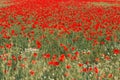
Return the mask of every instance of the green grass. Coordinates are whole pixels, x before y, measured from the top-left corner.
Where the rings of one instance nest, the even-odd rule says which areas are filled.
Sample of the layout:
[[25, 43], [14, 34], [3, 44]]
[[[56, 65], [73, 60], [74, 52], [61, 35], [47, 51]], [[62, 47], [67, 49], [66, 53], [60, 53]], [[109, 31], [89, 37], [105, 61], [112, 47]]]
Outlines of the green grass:
[[101, 2], [93, 2], [89, 3], [92, 4], [96, 6], [100, 6], [107, 7], [114, 6], [118, 6], [119, 8], [120, 4], [118, 3], [113, 3]]
[[[94, 50], [92, 50], [92, 42], [90, 42], [86, 41], [80, 33], [75, 33], [69, 34], [71, 35], [65, 34], [61, 37], [63, 38], [58, 37], [58, 40], [55, 40], [57, 31], [57, 29], [55, 34], [51, 35], [49, 35], [48, 31], [43, 32], [39, 30], [39, 31], [36, 29], [34, 30], [36, 34], [34, 37], [37, 39], [39, 38], [36, 36], [44, 35], [42, 34], [46, 35], [46, 38], [42, 40], [39, 39], [41, 41], [42, 45], [43, 46], [39, 49], [39, 53], [37, 50], [38, 57], [36, 58], [35, 58], [32, 56], [34, 52], [25, 52], [25, 48], [29, 48], [29, 47], [34, 48], [35, 46], [35, 41], [28, 42], [28, 38], [24, 37], [21, 36], [23, 35], [20, 35], [16, 37], [12, 37], [10, 41], [10, 43], [12, 43], [16, 46], [14, 46], [10, 49], [2, 49], [1, 52], [4, 53], [8, 54], [7, 60], [3, 61], [2, 59], [0, 65], [1, 67], [1, 80], [11, 80], [15, 79], [20, 80], [53, 80], [51, 79], [57, 80], [61, 80], [59, 79], [66, 80], [70, 80], [74, 78], [76, 79], [83, 80], [96, 80], [96, 76], [98, 75], [100, 77], [105, 74], [107, 76], [102, 78], [110, 80], [119, 80], [120, 77], [119, 76], [120, 74], [118, 69], [120, 66], [119, 59], [120, 55], [113, 55], [112, 51], [112, 47], [116, 46], [118, 48], [120, 48], [120, 47], [117, 43], [113, 42], [105, 42], [108, 44], [104, 45], [96, 45], [94, 48]], [[52, 55], [56, 54], [57, 55], [63, 54], [68, 55], [66, 54], [70, 53], [74, 56], [76, 51], [80, 51], [80, 55], [76, 58], [79, 60], [72, 60], [71, 62], [70, 58], [66, 58], [64, 62], [60, 62], [60, 65], [57, 67], [52, 66], [48, 65], [48, 62], [51, 60], [49, 59], [44, 59], [42, 56], [42, 54], [46, 53], [50, 53]], [[12, 60], [13, 62], [11, 67], [10, 67], [6, 65], [7, 61], [12, 59], [11, 56], [11, 55], [15, 55], [16, 57], [20, 55], [23, 57], [23, 60], [19, 61], [16, 61]], [[81, 72], [83, 67], [92, 67], [93, 69], [95, 65], [96, 66], [99, 68], [99, 72], [98, 74], [94, 73], [94, 70], [91, 71], [86, 73], [85, 72]], [[71, 50], [65, 51], [60, 46], [59, 47], [60, 43], [62, 43], [66, 45], [70, 44], [73, 46], [68, 46], [68, 50], [69, 49], [74, 46], [75, 48], [76, 46], [76, 50], [74, 51]], [[84, 63], [88, 60], [90, 64], [86, 65], [84, 64], [84, 66], [79, 68], [78, 64], [80, 63]], [[106, 61], [102, 55], [103, 54], [108, 55], [111, 59]], [[29, 70], [33, 70], [35, 71], [35, 75], [30, 77]], [[73, 44], [72, 39], [77, 36], [81, 36], [80, 37], [77, 42], [76, 40]], [[72, 67], [68, 70], [64, 67], [68, 64], [72, 65], [70, 66]], [[8, 74], [2, 73], [4, 69], [8, 70]], [[106, 77], [111, 73], [113, 74], [113, 77], [111, 78]], [[37, 62], [36, 64], [32, 64], [31, 62], [32, 60], [36, 60]], [[25, 64], [25, 69], [20, 67], [20, 64]], [[95, 62], [95, 58], [98, 58], [96, 57], [100, 58], [99, 62]], [[66, 77], [65, 78], [64, 74], [67, 73], [70, 75]], [[24, 61], [24, 58], [29, 58], [26, 60], [28, 61]], [[105, 50], [105, 46], [108, 50], [108, 51]], [[47, 42], [45, 41], [49, 41], [49, 45]], [[90, 54], [87, 54], [89, 50]], [[12, 70], [15, 68], [16, 68], [16, 70]], [[39, 33], [39, 34], [37, 33], [38, 31]], [[109, 51], [109, 55], [108, 53]]]

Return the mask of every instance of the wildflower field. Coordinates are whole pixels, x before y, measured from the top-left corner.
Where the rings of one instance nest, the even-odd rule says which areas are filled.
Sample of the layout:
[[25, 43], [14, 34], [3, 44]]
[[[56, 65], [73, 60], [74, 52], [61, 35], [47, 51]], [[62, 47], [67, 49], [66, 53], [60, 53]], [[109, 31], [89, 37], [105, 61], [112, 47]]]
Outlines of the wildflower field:
[[118, 0], [60, 0], [0, 0], [0, 80], [120, 80], [120, 1]]

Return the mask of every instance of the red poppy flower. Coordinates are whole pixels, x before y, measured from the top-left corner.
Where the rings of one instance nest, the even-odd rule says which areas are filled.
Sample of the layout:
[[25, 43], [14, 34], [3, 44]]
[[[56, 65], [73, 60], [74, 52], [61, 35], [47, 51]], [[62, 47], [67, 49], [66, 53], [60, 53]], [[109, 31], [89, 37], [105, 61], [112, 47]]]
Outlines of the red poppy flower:
[[115, 54], [119, 54], [120, 52], [120, 50], [116, 49], [114, 49], [113, 52]]
[[34, 52], [33, 57], [37, 57], [38, 55], [39, 54], [35, 53]]
[[8, 39], [10, 39], [10, 36], [6, 35], [8, 34], [3, 34], [3, 38]]
[[64, 51], [68, 51], [68, 49], [65, 45], [64, 47], [63, 45]]
[[42, 55], [44, 56], [42, 57], [46, 58], [50, 58], [50, 54], [48, 53]]
[[70, 69], [72, 67], [70, 65], [66, 65], [66, 69]]
[[55, 60], [57, 57], [58, 56], [54, 54], [52, 57], [52, 60]]
[[41, 44], [40, 41], [36, 40], [36, 42], [37, 48], [41, 48]]
[[4, 48], [4, 46], [0, 46], [0, 49]]
[[94, 71], [97, 75], [99, 71], [100, 70], [96, 67], [94, 67]]
[[51, 65], [55, 66], [59, 66], [59, 62], [55, 61], [49, 61], [48, 64]]
[[21, 67], [24, 68], [27, 66], [24, 64], [20, 64]]
[[31, 62], [32, 64], [36, 64], [38, 62], [36, 60], [32, 60]]
[[72, 55], [69, 53], [68, 52], [67, 57], [71, 58]]
[[34, 70], [30, 70], [29, 72], [31, 76], [34, 76], [35, 75], [35, 71]]
[[11, 30], [11, 34], [14, 35], [15, 34], [15, 30]]
[[76, 56], [79, 56], [79, 52], [77, 50], [75, 53]]
[[99, 58], [95, 58], [95, 61], [98, 62], [99, 62], [100, 59]]
[[108, 73], [108, 78], [112, 78], [113, 76], [114, 75], [110, 73], [109, 75]]
[[83, 68], [82, 70], [83, 72], [87, 72], [89, 70], [87, 68]]
[[110, 57], [106, 55], [104, 58], [106, 59], [104, 60], [110, 60]]
[[22, 56], [20, 54], [18, 57], [18, 60], [22, 60]]
[[91, 67], [89, 67], [88, 70], [91, 71], [94, 69]]
[[63, 62], [65, 59], [65, 55], [63, 53], [59, 58], [59, 60]]
[[8, 60], [7, 65], [8, 66], [12, 66], [12, 60]]
[[36, 25], [34, 24], [33, 23], [32, 28], [36, 28]]
[[12, 58], [15, 62], [17, 60], [16, 56], [12, 55]]
[[72, 49], [73, 52], [75, 49], [75, 47], [70, 48]]
[[59, 62], [56, 61], [54, 62], [53, 63], [54, 66], [59, 66]]
[[25, 26], [21, 26], [21, 31], [23, 31], [27, 28]]
[[79, 63], [78, 66], [81, 67], [84, 65], [81, 63]]
[[6, 44], [6, 48], [10, 49], [12, 46], [12, 44]]

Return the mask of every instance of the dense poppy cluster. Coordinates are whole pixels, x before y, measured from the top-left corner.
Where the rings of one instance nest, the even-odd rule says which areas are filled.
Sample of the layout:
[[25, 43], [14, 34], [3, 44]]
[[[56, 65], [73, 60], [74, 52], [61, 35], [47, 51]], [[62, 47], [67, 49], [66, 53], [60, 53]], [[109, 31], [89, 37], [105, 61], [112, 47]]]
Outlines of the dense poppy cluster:
[[[11, 6], [0, 8], [0, 62], [1, 60], [0, 66], [2, 66], [1, 70], [0, 75], [2, 75], [1, 79], [16, 79], [16, 80], [20, 79], [35, 80], [33, 79], [40, 80], [52, 80], [50, 79], [59, 80], [76, 80], [80, 79], [93, 80], [103, 80], [101, 79], [119, 80], [120, 70], [120, 36], [119, 38], [120, 32], [120, 6], [96, 6], [89, 0], [80, 1], [80, 0], [41, 0], [12, 0], [4, 3], [7, 4], [11, 4]], [[108, 2], [112, 4], [120, 1], [108, 1]], [[97, 0], [94, 2], [98, 2], [101, 0]], [[107, 70], [111, 68], [111, 71]], [[28, 48], [27, 51], [24, 49]]]

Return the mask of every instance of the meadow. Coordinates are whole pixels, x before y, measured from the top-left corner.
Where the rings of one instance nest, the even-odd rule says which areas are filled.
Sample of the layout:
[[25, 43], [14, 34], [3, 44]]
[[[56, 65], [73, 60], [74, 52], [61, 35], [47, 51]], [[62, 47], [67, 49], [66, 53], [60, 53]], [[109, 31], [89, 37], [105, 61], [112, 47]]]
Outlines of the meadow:
[[114, 3], [116, 2], [98, 2], [94, 2], [74, 0], [28, 0], [20, 0], [16, 1], [16, 0], [7, 1], [0, 3], [0, 61], [0, 80], [120, 80], [120, 6], [120, 2]]

